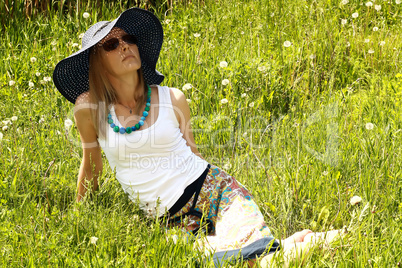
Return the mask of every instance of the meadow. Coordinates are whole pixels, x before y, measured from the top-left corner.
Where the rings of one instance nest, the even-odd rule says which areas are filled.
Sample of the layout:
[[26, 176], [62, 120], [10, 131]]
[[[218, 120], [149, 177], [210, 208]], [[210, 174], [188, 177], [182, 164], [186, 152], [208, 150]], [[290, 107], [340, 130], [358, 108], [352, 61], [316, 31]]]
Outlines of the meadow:
[[[295, 261], [290, 267], [400, 267], [402, 262], [402, 160], [402, 55], [402, 1], [318, 0], [283, 1], [255, 0], [176, 1], [170, 9], [152, 9], [162, 21], [165, 38], [157, 68], [166, 78], [162, 84], [181, 89], [187, 97], [193, 117], [192, 124], [196, 141], [204, 158], [230, 172], [252, 192], [276, 238], [284, 238], [301, 229], [317, 231], [345, 228], [349, 231], [346, 237], [327, 248], [315, 247], [302, 263]], [[189, 243], [186, 236], [177, 230], [165, 230], [163, 222], [147, 217], [122, 191], [113, 172], [105, 161], [99, 191], [79, 204], [75, 202], [77, 178], [82, 152], [78, 133], [74, 125], [73, 105], [63, 98], [52, 83], [52, 71], [57, 62], [80, 48], [82, 35], [89, 26], [97, 21], [114, 19], [127, 7], [123, 0], [119, 2], [102, 2], [102, 8], [90, 2], [72, 8], [73, 12], [50, 11], [27, 18], [22, 10], [16, 10], [14, 18], [5, 20], [0, 36], [0, 267], [9, 267], [211, 267], [211, 262]], [[357, 205], [349, 202], [354, 195], [362, 199]], [[232, 267], [244, 267], [240, 262]]]

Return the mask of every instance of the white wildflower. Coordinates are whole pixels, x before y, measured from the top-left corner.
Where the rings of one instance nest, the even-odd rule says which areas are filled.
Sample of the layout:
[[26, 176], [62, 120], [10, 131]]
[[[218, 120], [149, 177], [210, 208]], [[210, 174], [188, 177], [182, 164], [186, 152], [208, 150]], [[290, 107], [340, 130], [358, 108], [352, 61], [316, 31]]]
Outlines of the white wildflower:
[[368, 130], [372, 130], [374, 128], [374, 124], [369, 122], [370, 123], [366, 123], [365, 128]]
[[366, 40], [363, 42], [368, 43], [371, 41], [369, 39], [364, 39]]
[[346, 25], [348, 21], [346, 20], [348, 19], [341, 19], [341, 23], [342, 25]]
[[229, 64], [225, 61], [221, 61], [220, 63], [220, 67], [222, 68], [226, 68], [228, 65]]
[[40, 124], [44, 123], [45, 121], [46, 120], [42, 117], [41, 117], [38, 122]]
[[342, 0], [341, 3], [343, 5], [345, 5], [349, 3], [349, 0]]
[[34, 87], [34, 84], [31, 80], [30, 82], [29, 80], [28, 85], [30, 88]]
[[265, 72], [266, 71], [266, 67], [264, 66], [259, 66], [258, 69], [260, 72]]
[[350, 200], [350, 204], [353, 205], [354, 205], [358, 204], [362, 202], [362, 198], [358, 196], [353, 196]]
[[52, 47], [53, 46], [57, 45], [57, 41], [55, 40], [54, 39], [51, 43]]
[[73, 42], [72, 47], [79, 47], [79, 44], [78, 43], [74, 43]]
[[385, 41], [381, 41], [379, 44], [380, 46], [384, 46], [385, 45]]
[[189, 83], [186, 83], [182, 88], [183, 91], [186, 91], [191, 89], [192, 87], [193, 86]]
[[229, 84], [229, 80], [227, 79], [223, 79], [222, 81], [222, 85], [226, 86], [227, 85]]
[[359, 12], [356, 12], [352, 14], [352, 18], [357, 18], [359, 16], [358, 13]]
[[373, 5], [374, 4], [370, 1], [365, 4], [367, 7], [372, 7]]
[[373, 31], [378, 31], [380, 29], [377, 27], [373, 27]]
[[248, 95], [246, 93], [242, 93], [241, 96], [243, 98], [244, 98]]
[[42, 79], [46, 82], [50, 82], [51, 81], [51, 77], [47, 77], [49, 76], [45, 77]]
[[197, 33], [195, 33], [194, 36], [195, 37], [197, 38], [201, 36], [201, 34]]
[[13, 116], [12, 115], [11, 120], [14, 121], [18, 120], [18, 117], [17, 116]]
[[191, 99], [186, 99], [187, 103], [190, 104], [191, 103]]
[[229, 101], [225, 98], [221, 100], [220, 103], [223, 104], [227, 104], [228, 102]]
[[2, 121], [3, 125], [7, 125], [11, 123], [11, 121], [9, 120], [5, 120], [7, 121]]
[[231, 168], [231, 164], [229, 163], [228, 163], [224, 165], [223, 168], [225, 170], [229, 170]]
[[397, 4], [401, 4], [402, 2], [401, 0], [396, 0], [395, 3]]
[[56, 49], [58, 48], [54, 47], [53, 46], [52, 51], [56, 51]]
[[308, 57], [312, 60], [316, 58], [316, 55], [312, 54]]
[[289, 41], [285, 41], [283, 45], [285, 46], [283, 47], [289, 47], [293, 44]]
[[98, 238], [93, 236], [94, 237], [90, 237], [90, 243], [96, 245], [96, 244], [98, 240]]
[[42, 74], [39, 72], [37, 72], [34, 74], [38, 77]]
[[8, 127], [7, 125], [5, 126], [3, 126], [2, 129], [3, 131], [7, 131]]
[[375, 5], [375, 9], [376, 11], [380, 11], [381, 9], [381, 5]]
[[15, 81], [11, 80], [9, 82], [9, 86], [14, 86], [15, 85]]
[[66, 119], [64, 123], [66, 129], [70, 128], [73, 124], [72, 120], [68, 119]]
[[349, 47], [351, 46], [350, 42], [347, 42], [346, 46]]
[[88, 12], [84, 12], [83, 14], [83, 18], [86, 19], [90, 17], [90, 14]]
[[245, 34], [243, 30], [241, 33], [243, 36]]
[[32, 63], [36, 62], [38, 60], [34, 57], [31, 57], [30, 60]]
[[373, 54], [375, 51], [373, 49], [369, 49], [368, 52], [369, 54]]
[[254, 107], [254, 102], [251, 102], [249, 105], [250, 108]]

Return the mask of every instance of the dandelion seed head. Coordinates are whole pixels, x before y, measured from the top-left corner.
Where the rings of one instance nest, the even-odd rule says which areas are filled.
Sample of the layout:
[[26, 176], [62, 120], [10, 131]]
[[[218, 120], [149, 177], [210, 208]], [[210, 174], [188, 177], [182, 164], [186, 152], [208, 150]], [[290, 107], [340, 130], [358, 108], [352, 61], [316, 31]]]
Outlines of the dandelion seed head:
[[365, 43], [369, 43], [370, 41], [370, 39], [365, 39], [364, 41]]
[[229, 64], [225, 61], [221, 61], [220, 63], [220, 67], [222, 68], [226, 68], [228, 65]]
[[349, 3], [349, 0], [342, 0], [341, 3], [343, 5], [345, 5]]
[[9, 82], [9, 86], [14, 86], [15, 85], [15, 81], [11, 80]]
[[18, 118], [17, 116], [12, 116], [11, 119], [11, 121], [15, 121], [19, 119]]
[[186, 99], [187, 103], [190, 104], [191, 103], [191, 99]]
[[285, 41], [283, 44], [284, 47], [289, 47], [293, 44], [289, 41]]
[[369, 122], [370, 123], [366, 123], [365, 126], [365, 128], [368, 130], [372, 130], [374, 128], [374, 124]]
[[229, 101], [225, 98], [221, 100], [220, 103], [223, 104], [227, 104], [228, 102]]
[[202, 35], [198, 33], [194, 33], [193, 36], [197, 38], [201, 36]]
[[30, 60], [32, 63], [36, 62], [38, 60], [34, 57], [31, 57]]
[[358, 18], [359, 14], [358, 16], [358, 12], [356, 12], [352, 14], [352, 18]]
[[48, 77], [45, 77], [42, 79], [46, 82], [50, 82], [51, 81], [51, 77], [47, 76]]
[[96, 244], [98, 240], [98, 238], [93, 236], [94, 237], [90, 237], [90, 243], [96, 245]]
[[395, 3], [397, 4], [401, 4], [402, 2], [401, 0], [396, 0]]
[[31, 80], [30, 82], [29, 80], [28, 85], [30, 88], [34, 87], [34, 84]]
[[227, 79], [223, 79], [222, 81], [222, 85], [226, 86], [227, 85], [229, 84], [229, 80]]
[[375, 5], [375, 9], [376, 11], [380, 11], [381, 9], [381, 5]]
[[66, 129], [70, 128], [73, 124], [72, 120], [70, 119], [66, 119], [64, 123], [64, 125]]
[[369, 54], [373, 54], [375, 51], [373, 49], [369, 49], [368, 52]]
[[90, 15], [88, 12], [84, 12], [83, 14], [83, 18], [86, 19], [87, 19], [91, 16]]
[[308, 57], [312, 60], [316, 58], [316, 55], [312, 54]]
[[348, 19], [341, 19], [341, 25], [346, 25], [348, 21], [346, 20]]
[[356, 205], [362, 202], [362, 198], [358, 196], [353, 196], [350, 200], [350, 204], [352, 205]]
[[378, 31], [380, 29], [377, 27], [373, 27], [373, 31]]
[[385, 41], [381, 41], [379, 44], [380, 46], [384, 46], [386, 42]]
[[251, 108], [254, 107], [254, 102], [250, 102], [252, 103], [249, 103], [249, 107]]
[[186, 91], [191, 89], [192, 87], [193, 86], [189, 83], [186, 83], [182, 88], [183, 91]]
[[241, 96], [243, 98], [244, 98], [248, 95], [246, 93], [242, 93]]
[[365, 4], [367, 7], [372, 7], [373, 5], [374, 4], [370, 1]]
[[261, 72], [265, 72], [266, 71], [266, 67], [264, 66], [259, 66], [257, 69]]

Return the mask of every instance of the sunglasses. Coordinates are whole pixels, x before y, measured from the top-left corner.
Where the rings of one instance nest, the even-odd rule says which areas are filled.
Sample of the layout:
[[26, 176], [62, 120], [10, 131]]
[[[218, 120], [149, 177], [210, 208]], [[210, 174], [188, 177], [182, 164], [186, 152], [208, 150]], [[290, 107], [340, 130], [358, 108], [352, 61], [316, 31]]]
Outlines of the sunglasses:
[[137, 38], [133, 35], [125, 35], [120, 38], [112, 38], [104, 42], [101, 45], [106, 52], [107, 50], [107, 52], [115, 50], [119, 45], [120, 44], [119, 39], [130, 45], [135, 44], [137, 44]]

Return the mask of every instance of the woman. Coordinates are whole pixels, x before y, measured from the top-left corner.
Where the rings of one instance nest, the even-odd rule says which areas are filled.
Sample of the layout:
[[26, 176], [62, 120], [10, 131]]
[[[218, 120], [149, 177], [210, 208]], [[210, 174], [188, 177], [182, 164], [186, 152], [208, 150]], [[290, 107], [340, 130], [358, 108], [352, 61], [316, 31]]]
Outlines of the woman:
[[[206, 250], [212, 252], [216, 264], [225, 259], [236, 261], [241, 259], [251, 261], [260, 255], [279, 250], [279, 242], [273, 238], [259, 210], [248, 191], [232, 177], [218, 167], [209, 164], [198, 151], [191, 131], [190, 120], [190, 111], [185, 97], [181, 91], [173, 88], [159, 86], [165, 77], [155, 69], [163, 39], [163, 29], [157, 17], [144, 9], [135, 8], [124, 11], [116, 20], [99, 22], [90, 27], [83, 37], [82, 49], [56, 64], [53, 77], [56, 87], [70, 102], [75, 103], [75, 121], [80, 134], [83, 150], [83, 157], [78, 177], [78, 190], [77, 201], [81, 200], [90, 184], [94, 191], [98, 186], [98, 180], [102, 170], [101, 148], [103, 150], [123, 189], [133, 201], [139, 200], [140, 206], [147, 214], [156, 217], [166, 217], [170, 227], [176, 226], [190, 233], [197, 234], [200, 230], [208, 235], [199, 244]], [[305, 229], [282, 241], [282, 247], [292, 248], [299, 243], [303, 243], [311, 231]]]

